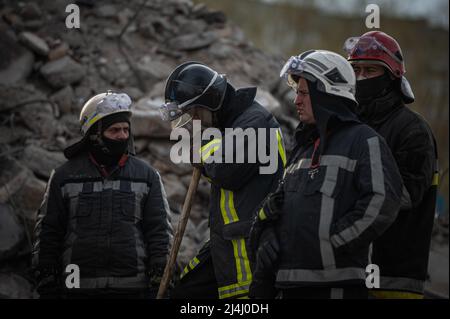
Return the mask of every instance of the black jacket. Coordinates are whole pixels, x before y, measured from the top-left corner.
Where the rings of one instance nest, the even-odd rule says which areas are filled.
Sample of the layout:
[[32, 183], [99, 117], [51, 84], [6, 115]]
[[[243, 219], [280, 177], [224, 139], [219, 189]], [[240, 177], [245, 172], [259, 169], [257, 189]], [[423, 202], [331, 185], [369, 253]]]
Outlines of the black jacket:
[[[218, 288], [219, 298], [234, 298], [247, 296], [252, 277], [252, 268], [248, 256], [248, 245], [247, 241], [252, 219], [255, 215], [258, 207], [267, 194], [274, 191], [282, 175], [285, 162], [285, 152], [280, 127], [271, 113], [254, 100], [256, 93], [256, 88], [241, 89], [236, 91], [229, 84], [223, 106], [217, 115], [217, 126], [222, 132], [223, 139], [219, 138], [213, 138], [203, 143], [201, 156], [204, 161], [203, 174], [211, 182], [210, 211], [209, 219], [210, 225], [210, 247]], [[234, 142], [232, 147], [228, 147], [226, 141], [230, 133], [227, 128], [244, 130], [248, 128], [255, 129], [262, 128], [266, 129], [266, 144], [259, 145], [258, 139], [248, 138], [240, 148]], [[268, 153], [270, 129], [272, 129], [273, 137], [275, 142], [274, 157], [277, 162], [273, 164], [273, 171], [267, 174], [261, 173], [260, 168], [268, 165], [258, 161], [258, 156], [254, 162], [248, 157], [248, 151], [254, 147], [255, 153], [260, 147]], [[226, 163], [226, 153], [244, 154], [242, 163]], [[215, 155], [222, 158], [222, 163], [216, 162], [209, 162], [206, 158]], [[194, 263], [203, 262], [200, 255]]]
[[373, 262], [379, 265], [382, 275], [380, 284], [382, 289], [423, 293], [424, 285], [427, 275], [429, 251], [434, 218], [438, 176], [437, 151], [433, 135], [429, 126], [422, 117], [405, 106], [400, 96], [395, 90], [388, 94], [373, 101], [370, 105], [364, 106], [372, 108], [375, 112], [368, 118], [362, 118], [385, 139], [391, 150], [399, 168], [404, 184], [401, 209], [395, 222], [379, 239], [374, 242], [373, 251]]
[[383, 138], [368, 126], [359, 122], [352, 110], [353, 105], [346, 100], [319, 92], [310, 84], [310, 93], [316, 125], [312, 126], [300, 125], [296, 134], [296, 143], [285, 172], [284, 181], [281, 190], [284, 194], [284, 203], [280, 218], [276, 225], [280, 243], [279, 265], [276, 280], [276, 287], [283, 289], [287, 288], [316, 286], [329, 287], [341, 287], [345, 285], [363, 285], [366, 277], [365, 269], [368, 264], [369, 247], [372, 241], [382, 234], [394, 220], [398, 211], [402, 187], [401, 178], [391, 153]]
[[146, 272], [150, 267], [164, 267], [169, 250], [170, 228], [168, 221], [169, 210], [161, 178], [156, 170], [143, 161], [131, 156], [107, 178], [103, 177], [87, 153], [81, 153], [53, 171], [48, 183], [43, 203], [39, 210], [35, 233], [36, 240], [33, 251], [33, 267], [38, 270], [53, 269], [63, 277], [68, 264], [77, 264], [80, 270], [80, 288], [138, 288], [149, 287]]

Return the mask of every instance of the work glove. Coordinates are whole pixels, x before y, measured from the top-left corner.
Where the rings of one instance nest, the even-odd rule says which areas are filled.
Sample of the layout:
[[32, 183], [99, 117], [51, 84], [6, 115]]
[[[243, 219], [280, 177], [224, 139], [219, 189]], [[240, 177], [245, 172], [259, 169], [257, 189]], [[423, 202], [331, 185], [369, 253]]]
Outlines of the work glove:
[[282, 184], [278, 191], [269, 195], [263, 203], [261, 208], [255, 217], [250, 231], [249, 238], [250, 255], [251, 255], [250, 259], [255, 262], [256, 256], [256, 252], [259, 246], [260, 239], [261, 235], [265, 229], [267, 224], [271, 224], [278, 219], [281, 214], [283, 206], [284, 200], [284, 194], [282, 191]]
[[39, 268], [34, 272], [34, 276], [36, 280], [37, 284], [36, 290], [39, 294], [41, 299], [60, 299], [62, 296], [62, 284], [60, 274], [55, 267], [45, 267], [43, 268]]
[[159, 265], [154, 265], [149, 267], [147, 273], [149, 280], [150, 286], [150, 290], [151, 298], [156, 298], [159, 288], [163, 275], [165, 266]]
[[273, 227], [269, 226], [264, 229], [259, 240], [260, 243], [256, 253], [256, 265], [251, 285], [249, 291], [250, 298], [254, 298], [271, 299], [275, 298], [277, 291], [275, 287], [275, 274], [277, 267], [278, 257], [280, 248], [279, 247], [279, 243]]

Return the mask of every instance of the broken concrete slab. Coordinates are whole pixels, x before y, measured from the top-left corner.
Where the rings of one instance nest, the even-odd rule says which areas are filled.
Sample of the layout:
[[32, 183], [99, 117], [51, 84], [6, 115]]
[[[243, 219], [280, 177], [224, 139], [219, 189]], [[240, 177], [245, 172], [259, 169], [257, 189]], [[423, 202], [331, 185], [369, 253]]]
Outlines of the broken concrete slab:
[[21, 32], [19, 35], [19, 40], [28, 48], [37, 54], [43, 56], [47, 56], [50, 50], [46, 42], [41, 38], [35, 34], [31, 32]]
[[185, 51], [189, 51], [196, 50], [207, 47], [214, 43], [218, 38], [217, 34], [213, 31], [209, 31], [197, 34], [190, 34], [179, 36], [174, 38], [169, 41], [169, 46], [176, 50]]
[[15, 255], [22, 241], [25, 237], [24, 229], [18, 218], [10, 205], [0, 204], [0, 261], [4, 261], [10, 257]]
[[63, 114], [70, 113], [72, 110], [72, 104], [74, 96], [74, 92], [71, 86], [69, 85], [59, 90], [50, 96], [50, 100], [56, 103], [59, 107], [60, 112]]
[[57, 152], [51, 152], [44, 149], [38, 146], [34, 145], [30, 145], [25, 148], [24, 153], [22, 159], [22, 163], [33, 171], [37, 176], [41, 178], [48, 179], [50, 175], [52, 170], [55, 169], [64, 163], [66, 160], [63, 153]]
[[55, 88], [61, 88], [70, 84], [79, 82], [86, 74], [86, 68], [82, 65], [78, 63], [68, 56], [64, 56], [64, 57], [47, 63], [41, 67], [40, 72], [50, 85]]

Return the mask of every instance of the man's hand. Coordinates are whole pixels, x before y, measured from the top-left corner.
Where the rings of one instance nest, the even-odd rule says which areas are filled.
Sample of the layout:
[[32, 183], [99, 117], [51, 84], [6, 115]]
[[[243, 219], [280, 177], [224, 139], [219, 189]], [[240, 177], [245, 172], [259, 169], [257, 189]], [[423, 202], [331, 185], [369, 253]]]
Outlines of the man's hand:
[[34, 272], [34, 276], [36, 279], [37, 285], [36, 289], [40, 296], [40, 299], [57, 299], [61, 298], [62, 291], [60, 275], [56, 269], [50, 267], [48, 268], [43, 268], [39, 269]]
[[164, 273], [164, 266], [158, 265], [153, 265], [155, 266], [150, 266], [147, 272], [150, 284], [150, 289], [151, 297], [155, 299]]
[[256, 268], [254, 273], [253, 280], [250, 286], [249, 294], [250, 298], [273, 299], [276, 295], [277, 291], [275, 287], [275, 274], [277, 267], [279, 248], [279, 244], [273, 227], [269, 226], [261, 233], [258, 247], [256, 253]]

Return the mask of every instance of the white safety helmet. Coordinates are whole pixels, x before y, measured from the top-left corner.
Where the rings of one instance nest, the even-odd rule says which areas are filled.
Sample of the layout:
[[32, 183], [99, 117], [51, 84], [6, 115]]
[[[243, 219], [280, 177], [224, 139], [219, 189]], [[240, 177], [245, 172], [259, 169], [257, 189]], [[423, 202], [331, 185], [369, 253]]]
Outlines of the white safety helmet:
[[131, 117], [131, 98], [127, 94], [123, 93], [114, 93], [110, 91], [106, 93], [102, 93], [95, 96], [88, 100], [84, 105], [81, 111], [79, 120], [81, 127], [81, 132], [84, 137], [90, 128], [97, 122], [103, 118], [112, 114], [119, 113], [129, 113]]
[[288, 85], [297, 91], [299, 78], [302, 77], [312, 82], [317, 82], [317, 88], [318, 90], [329, 94], [346, 98], [351, 100], [357, 103], [354, 95], [356, 90], [356, 80], [354, 71], [351, 65], [345, 58], [338, 54], [327, 50], [311, 50], [302, 53], [297, 56], [292, 56], [285, 64], [280, 73], [280, 77], [287, 78]]

